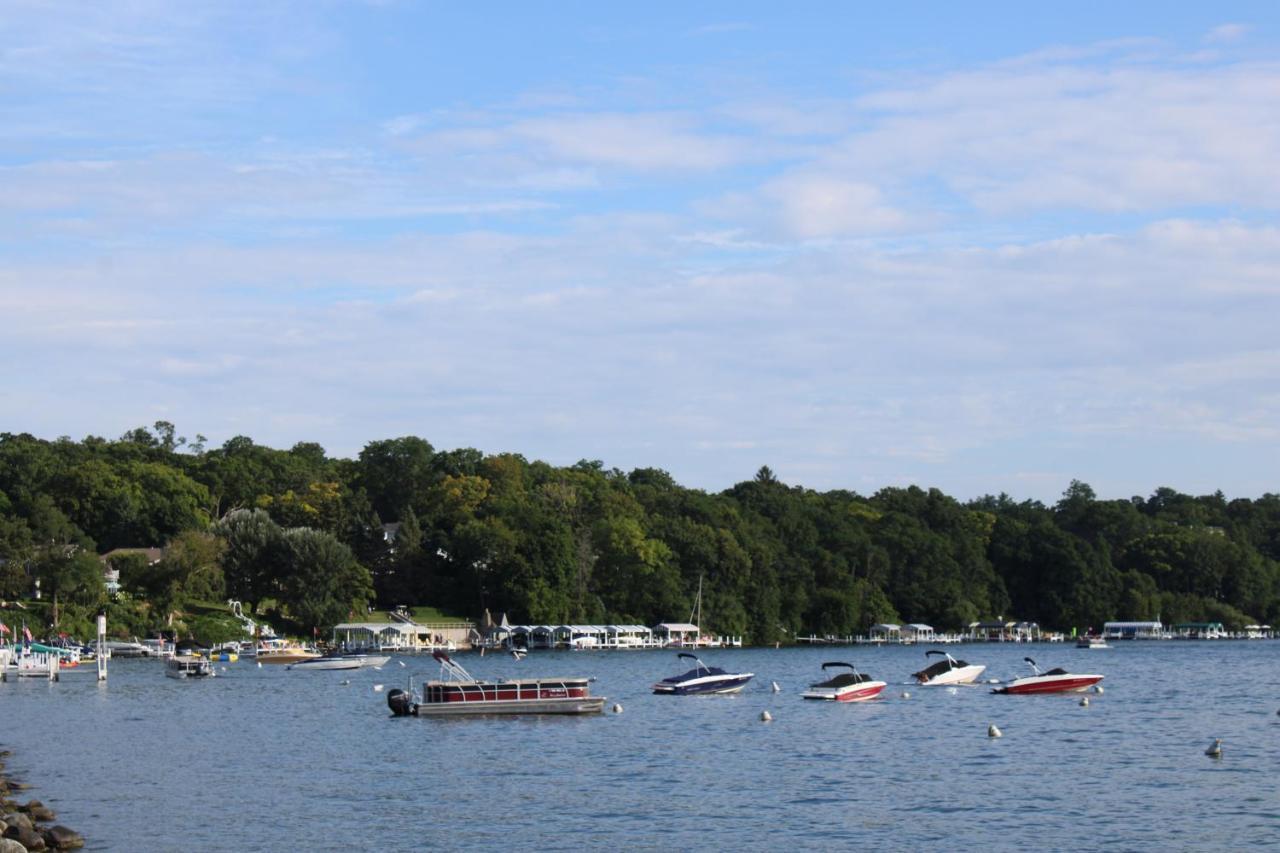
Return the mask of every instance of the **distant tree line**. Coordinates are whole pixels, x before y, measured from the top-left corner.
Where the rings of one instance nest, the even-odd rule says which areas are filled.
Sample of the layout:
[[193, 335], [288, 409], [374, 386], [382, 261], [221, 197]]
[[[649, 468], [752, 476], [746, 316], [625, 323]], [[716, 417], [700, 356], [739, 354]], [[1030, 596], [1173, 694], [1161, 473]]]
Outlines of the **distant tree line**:
[[623, 472], [589, 460], [565, 467], [467, 448], [441, 451], [416, 436], [369, 442], [356, 459], [332, 459], [313, 442], [278, 451], [239, 436], [214, 449], [176, 436], [173, 425], [163, 421], [115, 439], [43, 440], [24, 434], [0, 435], [0, 597], [27, 596], [35, 578], [53, 605], [85, 614], [104, 603], [97, 555], [122, 547], [164, 546], [159, 564], [126, 555], [119, 564], [125, 594], [145, 603], [151, 622], [170, 625], [185, 601], [233, 598], [268, 609], [300, 628], [325, 627], [363, 611], [367, 605], [427, 604], [475, 617], [486, 611], [536, 623], [652, 623], [686, 618], [701, 579], [705, 629], [768, 644], [802, 634], [859, 634], [878, 621], [917, 621], [952, 630], [982, 618], [1026, 619], [1057, 629], [1096, 627], [1111, 619], [1280, 623], [1280, 495], [1228, 500], [1221, 493], [1191, 497], [1163, 487], [1147, 498], [1099, 500], [1088, 485], [1074, 481], [1054, 506], [993, 495], [962, 503], [935, 489], [885, 488], [868, 497], [844, 490], [821, 492], [781, 483], [767, 467], [718, 495], [683, 487], [658, 468]]

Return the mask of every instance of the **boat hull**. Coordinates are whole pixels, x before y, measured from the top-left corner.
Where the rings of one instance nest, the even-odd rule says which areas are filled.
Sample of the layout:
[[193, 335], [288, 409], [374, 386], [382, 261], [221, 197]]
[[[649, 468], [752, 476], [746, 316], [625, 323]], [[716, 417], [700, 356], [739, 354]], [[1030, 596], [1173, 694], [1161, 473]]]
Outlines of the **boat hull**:
[[432, 681], [425, 684], [417, 701], [411, 701], [406, 691], [394, 690], [388, 695], [388, 705], [396, 716], [440, 716], [546, 714], [589, 714], [602, 712], [605, 698], [590, 696], [588, 678], [565, 679], [523, 679], [497, 682], [483, 681]]
[[973, 683], [986, 669], [986, 665], [969, 665], [962, 667], [957, 667], [921, 682], [921, 686], [935, 686]]
[[804, 699], [843, 702], [855, 702], [868, 700], [877, 697], [887, 686], [886, 682], [872, 681], [836, 688], [812, 687], [801, 695]]
[[653, 685], [653, 693], [659, 695], [699, 695], [730, 694], [740, 692], [753, 677], [753, 673], [707, 676], [680, 682], [659, 682]]
[[386, 665], [390, 660], [390, 655], [353, 655], [329, 658], [319, 658], [304, 660], [289, 664], [287, 668], [291, 670], [349, 670], [367, 667], [380, 667]]
[[1018, 679], [1005, 686], [991, 691], [994, 693], [1010, 695], [1024, 695], [1073, 692], [1082, 692], [1103, 679], [1103, 675], [1086, 675], [1070, 674], [1063, 676], [1043, 676]]
[[591, 714], [603, 712], [605, 697], [564, 698], [546, 699], [419, 703], [413, 707], [412, 715], [419, 716], [517, 715], [532, 714]]

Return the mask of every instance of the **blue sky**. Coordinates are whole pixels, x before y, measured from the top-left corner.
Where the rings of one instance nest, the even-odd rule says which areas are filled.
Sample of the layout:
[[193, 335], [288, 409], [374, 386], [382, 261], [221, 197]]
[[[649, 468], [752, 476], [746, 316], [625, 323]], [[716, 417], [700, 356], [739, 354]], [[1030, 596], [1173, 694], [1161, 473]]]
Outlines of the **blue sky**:
[[218, 444], [239, 433], [276, 448], [316, 440], [333, 455], [354, 456], [367, 441], [402, 435], [568, 464], [587, 457], [617, 468], [662, 467], [687, 486], [719, 491], [768, 465], [789, 484], [872, 492], [889, 485], [936, 486], [962, 499], [993, 492], [1052, 501], [1076, 478], [1107, 498], [1149, 494], [1158, 486], [1247, 497], [1278, 489], [1280, 425], [1280, 227], [1280, 55], [1274, 3], [901, 4], [893, 9], [850, 3], [463, 4], [388, 2], [54, 4], [16, 0], [0, 18], [0, 201], [1, 429], [47, 436], [115, 435], [162, 418]]

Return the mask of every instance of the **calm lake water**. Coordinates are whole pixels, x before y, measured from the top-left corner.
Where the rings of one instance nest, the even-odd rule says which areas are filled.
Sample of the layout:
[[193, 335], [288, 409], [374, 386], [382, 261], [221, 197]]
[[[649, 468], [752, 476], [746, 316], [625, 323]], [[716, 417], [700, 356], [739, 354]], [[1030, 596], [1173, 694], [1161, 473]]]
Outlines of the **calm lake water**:
[[[0, 744], [13, 751], [7, 767], [96, 850], [166, 851], [630, 847], [692, 849], [814, 849], [831, 847], [1235, 850], [1280, 842], [1280, 641], [1124, 642], [1105, 650], [1078, 650], [1068, 644], [950, 646], [953, 656], [989, 666], [983, 678], [1023, 675], [1028, 653], [1044, 667], [1105, 674], [1104, 695], [1026, 696], [994, 696], [984, 687], [922, 688], [906, 684], [910, 673], [925, 666], [924, 646], [705, 650], [706, 663], [757, 673], [744, 694], [721, 697], [653, 697], [649, 684], [686, 669], [673, 652], [535, 652], [519, 663], [505, 655], [458, 655], [474, 676], [595, 675], [595, 693], [609, 697], [605, 714], [586, 718], [392, 719], [377, 684], [403, 687], [406, 674], [436, 675], [429, 658], [398, 658], [382, 671], [298, 672], [239, 661], [211, 681], [187, 682], [167, 678], [156, 660], [113, 660], [107, 684], [98, 685], [89, 667], [56, 683], [29, 681], [0, 685]], [[890, 684], [879, 700], [851, 705], [805, 702], [798, 695], [826, 660], [847, 660]], [[1215, 736], [1224, 740], [1221, 760], [1202, 754]], [[1003, 739], [987, 738], [990, 722], [1003, 729]]]

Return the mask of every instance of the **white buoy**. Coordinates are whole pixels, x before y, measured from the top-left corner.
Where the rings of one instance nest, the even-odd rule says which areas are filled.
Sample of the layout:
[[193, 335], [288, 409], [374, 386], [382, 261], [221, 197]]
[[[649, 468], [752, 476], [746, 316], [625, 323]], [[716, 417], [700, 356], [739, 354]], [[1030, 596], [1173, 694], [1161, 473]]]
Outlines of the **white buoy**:
[[1083, 707], [1088, 707], [1090, 703], [1089, 698], [1086, 696], [1080, 699], [1079, 705]]
[[351, 682], [349, 681], [351, 680], [347, 679], [339, 683], [343, 686], [349, 686]]
[[384, 684], [374, 684], [372, 689], [376, 692], [382, 692], [384, 688]]
[[910, 699], [911, 695], [909, 692], [904, 691], [901, 695], [901, 698], [905, 700], [906, 699]]
[[260, 662], [261, 661], [257, 662], [257, 667], [260, 668], [262, 667], [262, 663]]
[[619, 714], [623, 712], [623, 706], [619, 703], [615, 703], [612, 707], [612, 713]]
[[761, 722], [767, 722], [772, 721], [773, 717], [767, 709], [761, 713], [760, 718]]
[[1216, 758], [1220, 758], [1222, 754], [1221, 739], [1215, 739], [1211, 745], [1205, 750], [1205, 755]]
[[1104, 694], [1104, 688], [1100, 685], [1095, 685], [1093, 689], [1096, 694]]
[[1002, 731], [994, 724], [990, 724], [988, 730], [988, 736], [991, 738], [997, 738], [1002, 737]]
[[776, 681], [771, 682], [771, 688], [772, 692], [776, 693], [781, 691], [780, 687]]
[[402, 661], [397, 661], [400, 667], [404, 668], [407, 665]]

